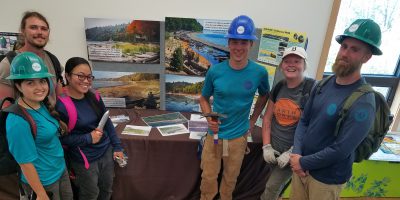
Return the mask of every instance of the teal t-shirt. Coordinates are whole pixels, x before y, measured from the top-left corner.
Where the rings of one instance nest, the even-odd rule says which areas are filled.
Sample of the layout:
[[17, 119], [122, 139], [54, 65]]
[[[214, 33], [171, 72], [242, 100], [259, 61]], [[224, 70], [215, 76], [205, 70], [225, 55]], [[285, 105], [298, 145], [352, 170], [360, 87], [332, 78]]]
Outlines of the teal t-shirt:
[[240, 70], [236, 70], [230, 67], [228, 60], [225, 61], [211, 67], [207, 73], [202, 91], [202, 96], [207, 97], [213, 97], [212, 101], [213, 111], [227, 115], [227, 118], [220, 118], [221, 123], [219, 129], [218, 137], [222, 139], [232, 139], [237, 138], [246, 133], [249, 128], [249, 116], [250, 110], [256, 90], [261, 95], [265, 95], [269, 92], [268, 74], [266, 69], [252, 61], [249, 60], [247, 66]]
[[[36, 169], [42, 184], [45, 186], [49, 185], [57, 181], [65, 171], [65, 163], [63, 150], [58, 135], [59, 135], [58, 131], [59, 124], [49, 113], [43, 104], [37, 111], [37, 112], [31, 109], [27, 109], [28, 113], [32, 116], [37, 126], [37, 134], [35, 139], [33, 139], [29, 123], [21, 117], [11, 113], [7, 116], [6, 125], [7, 138], [9, 146], [9, 150], [19, 164], [32, 163]], [[22, 173], [21, 180], [26, 183], [27, 183], [26, 177]]]

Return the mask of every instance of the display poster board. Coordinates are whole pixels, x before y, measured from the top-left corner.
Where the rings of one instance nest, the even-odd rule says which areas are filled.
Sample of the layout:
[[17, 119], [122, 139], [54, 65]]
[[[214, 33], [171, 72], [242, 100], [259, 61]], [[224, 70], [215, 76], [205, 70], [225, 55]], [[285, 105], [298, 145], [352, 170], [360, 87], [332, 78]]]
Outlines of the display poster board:
[[19, 38], [19, 34], [18, 33], [6, 32], [0, 32], [0, 55], [4, 55], [8, 52], [13, 50], [15, 45], [17, 44]]
[[278, 29], [266, 27], [267, 28], [262, 28], [262, 30], [258, 55], [258, 60], [268, 65], [277, 67], [282, 59], [283, 51], [288, 47], [297, 46], [302, 47], [306, 49], [307, 47], [308, 39], [306, 33], [303, 32], [293, 31], [282, 29]]
[[218, 63], [228, 58], [229, 52], [227, 44], [227, 39], [223, 36], [226, 34], [230, 24], [229, 20], [206, 19], [184, 18], [166, 17], [165, 22], [165, 61], [166, 73], [171, 74], [197, 76], [205, 76], [207, 70], [210, 66]]
[[[102, 71], [98, 71], [94, 70], [92, 74], [96, 77], [93, 82], [93, 88], [99, 91], [102, 97], [107, 98], [107, 101], [105, 101], [106, 107], [121, 107], [141, 109], [159, 109], [160, 103], [160, 85], [159, 74], [146, 73], [128, 72]], [[125, 105], [122, 104], [125, 100]], [[123, 99], [121, 102], [121, 98]]]
[[135, 63], [147, 64], [150, 63], [160, 63], [160, 21], [149, 21], [129, 19], [125, 20], [98, 18], [85, 18], [85, 30], [88, 54], [89, 60], [96, 61], [114, 62]]

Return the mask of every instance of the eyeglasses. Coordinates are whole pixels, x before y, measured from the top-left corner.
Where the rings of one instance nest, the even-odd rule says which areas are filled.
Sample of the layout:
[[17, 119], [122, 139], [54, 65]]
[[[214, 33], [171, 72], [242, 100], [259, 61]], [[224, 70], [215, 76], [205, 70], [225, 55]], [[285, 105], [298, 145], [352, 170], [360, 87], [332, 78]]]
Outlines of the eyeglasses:
[[86, 78], [88, 81], [92, 81], [96, 78], [92, 75], [90, 75], [86, 76], [81, 74], [70, 73], [73, 75], [76, 75], [80, 81], [84, 81]]

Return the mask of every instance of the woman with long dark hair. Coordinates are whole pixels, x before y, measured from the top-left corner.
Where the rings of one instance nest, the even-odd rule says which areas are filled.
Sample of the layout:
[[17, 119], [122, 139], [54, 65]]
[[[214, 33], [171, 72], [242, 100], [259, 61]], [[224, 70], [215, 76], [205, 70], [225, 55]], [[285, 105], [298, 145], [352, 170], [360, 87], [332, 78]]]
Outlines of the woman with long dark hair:
[[91, 88], [94, 77], [90, 65], [86, 59], [78, 57], [73, 57], [66, 62], [65, 69], [65, 76], [67, 84], [64, 88], [64, 94], [58, 97], [56, 108], [60, 114], [62, 120], [68, 124], [69, 133], [61, 138], [62, 144], [67, 146], [67, 153], [70, 159], [70, 164], [76, 176], [75, 182], [79, 192], [79, 199], [86, 200], [107, 200], [111, 198], [114, 173], [114, 159], [119, 158], [123, 160], [124, 156], [120, 141], [116, 134], [114, 127], [109, 118], [102, 131], [98, 126], [99, 122], [106, 110], [105, 106], [101, 98]]
[[20, 176], [22, 183], [22, 189], [21, 193], [30, 198], [34, 196], [41, 200], [72, 200], [72, 192], [70, 182], [66, 168], [63, 150], [59, 138], [66, 128], [60, 128], [59, 117], [53, 106], [50, 105], [48, 98], [52, 86], [51, 79], [54, 75], [50, 74], [42, 59], [35, 54], [30, 52], [25, 52], [17, 55], [12, 61], [10, 71], [10, 75], [7, 79], [12, 80], [14, 88], [18, 95], [17, 104], [31, 116], [36, 126], [36, 135], [34, 135], [29, 122], [15, 114], [11, 113], [7, 116], [6, 123], [6, 131], [9, 150], [19, 165], [22, 173]]

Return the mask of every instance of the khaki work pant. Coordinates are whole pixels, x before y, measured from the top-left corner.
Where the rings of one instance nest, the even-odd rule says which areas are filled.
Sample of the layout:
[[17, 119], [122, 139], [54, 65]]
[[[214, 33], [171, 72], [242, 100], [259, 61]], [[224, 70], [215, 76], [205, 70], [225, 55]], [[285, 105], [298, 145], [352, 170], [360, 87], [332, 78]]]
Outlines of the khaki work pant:
[[223, 162], [223, 170], [222, 179], [219, 192], [221, 200], [232, 200], [232, 193], [235, 187], [238, 175], [239, 175], [242, 163], [245, 153], [247, 146], [247, 141], [245, 137], [241, 137], [229, 140], [228, 141], [228, 156], [222, 156], [223, 150], [223, 144], [222, 140], [219, 140], [218, 144], [214, 144], [213, 136], [208, 134], [206, 137], [202, 154], [201, 167], [203, 171], [200, 189], [201, 191], [201, 200], [212, 200], [218, 191], [218, 187], [217, 178], [221, 168], [221, 159]]
[[290, 197], [290, 200], [339, 200], [341, 189], [342, 191], [343, 184], [327, 184], [320, 182], [309, 175], [305, 177], [301, 177], [294, 173], [293, 173], [291, 186], [292, 185]]

